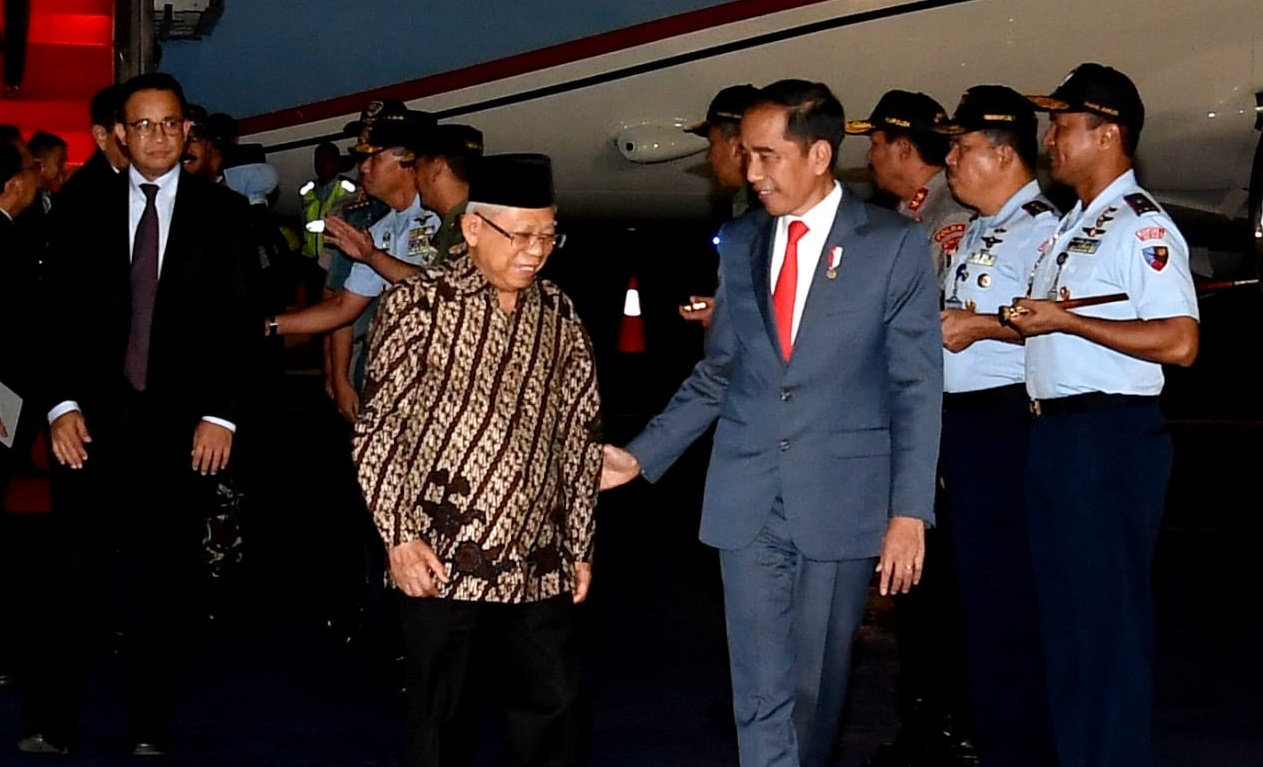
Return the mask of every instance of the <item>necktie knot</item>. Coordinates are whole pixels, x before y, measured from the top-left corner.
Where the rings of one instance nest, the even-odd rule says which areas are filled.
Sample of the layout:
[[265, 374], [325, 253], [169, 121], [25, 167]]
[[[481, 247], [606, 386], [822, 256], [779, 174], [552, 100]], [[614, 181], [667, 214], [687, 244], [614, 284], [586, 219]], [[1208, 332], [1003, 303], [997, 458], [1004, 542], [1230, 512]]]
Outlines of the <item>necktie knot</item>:
[[151, 204], [154, 202], [159, 189], [158, 185], [150, 183], [144, 183], [139, 186], [146, 198], [146, 203]]
[[803, 236], [808, 233], [809, 228], [802, 220], [794, 220], [790, 222], [788, 230], [788, 241], [789, 247], [796, 246]]

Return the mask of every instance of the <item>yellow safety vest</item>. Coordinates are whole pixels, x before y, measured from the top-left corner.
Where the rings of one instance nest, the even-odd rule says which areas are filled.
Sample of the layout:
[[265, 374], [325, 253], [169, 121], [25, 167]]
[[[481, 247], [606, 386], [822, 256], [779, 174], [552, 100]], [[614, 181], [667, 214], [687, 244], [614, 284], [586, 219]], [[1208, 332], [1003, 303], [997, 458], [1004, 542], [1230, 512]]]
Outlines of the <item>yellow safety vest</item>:
[[[324, 201], [320, 200], [316, 194], [318, 187], [315, 182], [309, 182], [313, 187], [302, 195], [304, 218], [304, 224], [323, 219], [329, 210], [336, 201], [348, 193], [347, 187], [351, 183], [339, 177], [333, 183], [332, 191]], [[323, 246], [323, 234], [304, 230], [304, 237], [302, 249], [302, 255], [312, 258], [318, 258], [322, 252]]]

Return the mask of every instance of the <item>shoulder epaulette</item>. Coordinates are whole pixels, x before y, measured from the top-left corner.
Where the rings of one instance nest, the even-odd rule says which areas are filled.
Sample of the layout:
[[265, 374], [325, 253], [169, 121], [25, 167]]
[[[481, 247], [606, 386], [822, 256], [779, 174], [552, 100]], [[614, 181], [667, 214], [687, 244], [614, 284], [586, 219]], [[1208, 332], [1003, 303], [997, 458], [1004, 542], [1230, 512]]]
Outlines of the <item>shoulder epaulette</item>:
[[1054, 208], [1044, 201], [1036, 199], [1029, 202], [1023, 205], [1022, 209], [1032, 217], [1036, 217], [1043, 213], [1050, 212], [1055, 212]]
[[1124, 200], [1137, 216], [1155, 212], [1160, 212], [1160, 209], [1155, 202], [1144, 193], [1137, 192], [1123, 196]]

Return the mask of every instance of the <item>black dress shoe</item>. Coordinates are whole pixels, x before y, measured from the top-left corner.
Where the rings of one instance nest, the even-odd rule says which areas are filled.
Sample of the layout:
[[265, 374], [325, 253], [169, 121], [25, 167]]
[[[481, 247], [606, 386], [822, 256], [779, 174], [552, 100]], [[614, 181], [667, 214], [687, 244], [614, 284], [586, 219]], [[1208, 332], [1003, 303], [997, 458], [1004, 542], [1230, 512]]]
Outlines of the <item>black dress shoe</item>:
[[159, 744], [155, 742], [137, 742], [133, 744], [132, 755], [137, 757], [158, 756], [166, 756], [168, 752], [168, 748], [164, 745]]
[[57, 744], [49, 740], [41, 733], [34, 733], [21, 739], [17, 745], [17, 749], [23, 753], [38, 754], [56, 754], [63, 755], [68, 753], [68, 748]]

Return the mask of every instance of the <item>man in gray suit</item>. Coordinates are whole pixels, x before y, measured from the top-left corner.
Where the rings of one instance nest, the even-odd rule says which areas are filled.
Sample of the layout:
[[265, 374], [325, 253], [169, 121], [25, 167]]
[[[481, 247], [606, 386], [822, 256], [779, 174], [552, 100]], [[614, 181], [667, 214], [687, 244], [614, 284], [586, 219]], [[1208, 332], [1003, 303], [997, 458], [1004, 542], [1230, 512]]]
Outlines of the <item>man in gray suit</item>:
[[851, 643], [861, 622], [867, 588], [876, 567], [882, 593], [905, 592], [921, 578], [925, 526], [931, 519], [943, 385], [937, 290], [924, 234], [899, 215], [869, 206], [835, 181], [833, 167], [845, 125], [842, 106], [823, 84], [788, 79], [765, 87], [742, 119], [742, 144], [749, 157], [748, 178], [763, 205], [725, 226], [720, 233], [720, 287], [705, 356], [668, 405], [625, 450], [606, 445], [602, 488], [615, 487], [641, 474], [655, 482], [695, 439], [718, 419], [701, 520], [701, 541], [720, 549], [739, 747], [742, 767], [823, 767], [830, 763], [846, 693]]

